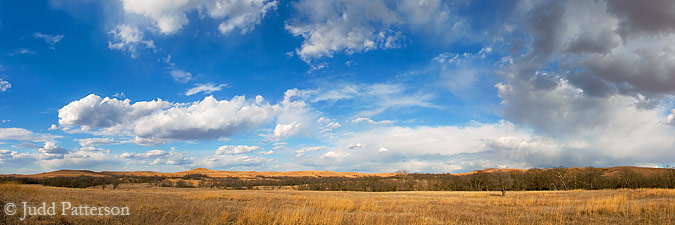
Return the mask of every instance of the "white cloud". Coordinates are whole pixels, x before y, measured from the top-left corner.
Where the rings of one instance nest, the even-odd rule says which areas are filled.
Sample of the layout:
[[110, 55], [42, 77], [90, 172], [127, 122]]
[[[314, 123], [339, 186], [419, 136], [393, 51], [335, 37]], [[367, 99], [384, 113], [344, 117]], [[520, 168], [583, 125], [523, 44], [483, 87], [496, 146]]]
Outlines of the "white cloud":
[[675, 109], [672, 109], [670, 114], [667, 117], [667, 123], [673, 126], [675, 126]]
[[133, 131], [136, 137], [136, 142], [142, 144], [153, 144], [176, 140], [198, 140], [215, 139], [228, 136], [257, 127], [274, 117], [274, 108], [267, 104], [257, 104], [246, 101], [245, 97], [234, 97], [229, 101], [225, 100], [219, 101], [211, 96], [207, 96], [201, 101], [195, 102], [184, 106], [178, 105], [138, 119], [134, 124]]
[[[297, 11], [303, 19], [291, 20], [286, 24], [286, 30], [296, 36], [302, 36], [305, 40], [300, 48], [295, 51], [303, 60], [309, 62], [313, 59], [326, 56], [331, 57], [333, 53], [338, 51], [355, 52], [366, 51], [378, 48], [385, 48], [388, 40], [398, 38], [398, 33], [389, 31], [388, 26], [399, 21], [398, 15], [390, 9], [381, 1], [301, 1], [293, 4]], [[371, 24], [382, 24], [385, 28], [376, 28]]]
[[283, 100], [275, 106], [278, 114], [275, 128], [273, 132], [276, 141], [278, 140], [295, 136], [309, 136], [318, 134], [322, 128], [318, 121], [321, 117], [321, 113], [314, 110], [304, 101], [303, 97], [304, 93], [297, 89], [289, 89], [284, 94]]
[[92, 146], [84, 146], [79, 148], [79, 151], [83, 151], [100, 152], [105, 152], [109, 153], [110, 151], [111, 150], [101, 148], [97, 148]]
[[[174, 69], [169, 72], [173, 79], [178, 82], [185, 83], [193, 79], [191, 73], [182, 70]], [[186, 94], [187, 96], [187, 93]]]
[[261, 151], [260, 154], [265, 155], [271, 155], [275, 153], [273, 150], [268, 150], [270, 151]]
[[312, 1], [304, 0], [295, 3], [294, 7], [298, 15], [294, 18], [287, 21], [286, 28], [290, 33], [296, 36], [302, 36], [304, 40], [301, 47], [296, 50], [296, 54], [309, 63], [316, 59], [323, 57], [330, 57], [337, 52], [344, 52], [348, 54], [355, 52], [362, 52], [380, 48], [380, 49], [397, 48], [401, 46], [404, 38], [401, 29], [408, 28], [413, 31], [419, 31], [436, 35], [445, 40], [454, 40], [458, 34], [466, 33], [464, 21], [454, 15], [452, 9], [455, 4], [437, 0], [425, 1], [398, 1], [388, 2], [379, 0], [375, 1], [334, 0], [330, 1]]
[[214, 156], [209, 156], [196, 162], [195, 162], [194, 166], [218, 169], [224, 168], [231, 169], [238, 167], [254, 166], [258, 166], [268, 161], [267, 159], [259, 157], [255, 157], [243, 155], [212, 155]]
[[429, 154], [450, 155], [462, 153], [476, 153], [484, 150], [484, 140], [495, 139], [506, 136], [527, 136], [527, 134], [519, 133], [512, 124], [505, 122], [496, 124], [479, 124], [471, 126], [461, 127], [451, 126], [433, 127], [425, 126], [413, 128], [396, 126], [394, 127], [377, 127], [366, 131], [353, 133], [339, 139], [335, 146], [349, 146], [358, 144], [362, 146], [387, 146], [385, 149], [410, 156], [415, 155], [425, 155]]
[[661, 11], [662, 9], [675, 7], [674, 3], [667, 1], [655, 1], [642, 5], [633, 4], [628, 1], [588, 1], [578, 0], [561, 2], [540, 1], [532, 2], [515, 15], [529, 15], [515, 18], [518, 23], [523, 23], [522, 31], [531, 34], [532, 41], [525, 46], [529, 51], [521, 57], [515, 57], [516, 63], [520, 66], [518, 74], [524, 78], [532, 75], [536, 71], [548, 67], [547, 62], [560, 61], [560, 75], [590, 96], [604, 97], [617, 93], [637, 96], [641, 94], [650, 98], [658, 98], [663, 95], [675, 95], [675, 76], [671, 76], [675, 70], [675, 50], [671, 44], [675, 39], [675, 26], [668, 18], [675, 16], [672, 12]]
[[487, 146], [495, 149], [477, 155], [490, 158], [498, 154], [503, 161], [520, 162], [521, 166], [592, 165], [598, 166], [624, 164], [667, 163], [675, 158], [672, 139], [675, 129], [664, 122], [664, 116], [669, 113], [675, 88], [672, 74], [675, 52], [670, 44], [674, 40], [673, 22], [663, 22], [644, 24], [641, 28], [633, 25], [643, 23], [644, 16], [666, 16], [655, 12], [652, 6], [667, 3], [663, 2], [651, 2], [647, 8], [640, 8], [622, 1], [538, 1], [528, 6], [524, 4], [518, 7], [517, 20], [524, 25], [517, 31], [527, 32], [531, 41], [511, 52], [508, 63], [500, 64], [499, 73], [503, 82], [496, 85], [502, 103], [503, 117], [522, 128], [530, 128], [539, 135], [528, 138], [503, 139], [494, 140]]
[[[206, 140], [222, 138], [253, 129], [275, 119], [278, 125], [275, 134], [277, 139], [303, 134], [314, 134], [319, 133], [321, 127], [317, 121], [320, 113], [312, 110], [302, 101], [292, 100], [288, 97], [278, 104], [272, 105], [266, 104], [261, 96], [256, 96], [255, 100], [248, 100], [244, 97], [234, 97], [230, 100], [217, 100], [211, 96], [206, 97], [201, 101], [190, 103], [171, 103], [161, 100], [137, 102], [132, 104], [129, 99], [121, 100], [101, 97], [92, 94], [79, 100], [73, 101], [59, 110], [59, 127], [65, 131], [91, 133], [97, 135], [118, 135], [135, 137], [132, 142], [144, 145], [150, 145], [181, 140]], [[331, 128], [338, 127], [337, 123], [329, 123], [324, 126]]]
[[173, 34], [189, 23], [186, 13], [195, 10], [199, 12], [202, 18], [205, 16], [221, 21], [218, 28], [222, 34], [226, 34], [235, 29], [240, 29], [241, 33], [244, 34], [252, 30], [255, 25], [259, 24], [261, 20], [267, 12], [276, 9], [277, 1], [261, 0], [235, 0], [231, 1], [213, 0], [200, 1], [194, 0], [168, 1], [156, 0], [142, 1], [122, 0], [123, 8], [126, 13], [140, 15], [151, 20], [153, 26], [157, 28], [162, 34]]
[[[251, 31], [255, 25], [259, 24], [264, 16], [270, 11], [276, 10], [278, 3], [277, 1], [261, 0], [247, 0], [249, 1], [231, 2], [232, 1], [221, 2], [218, 4], [214, 4], [214, 10], [210, 11], [210, 15], [215, 18], [228, 17], [228, 19], [219, 24], [218, 29], [222, 34], [227, 34], [237, 28], [241, 30], [240, 33], [245, 34]], [[226, 4], [230, 2], [230, 5]]]
[[34, 51], [29, 49], [23, 48], [19, 48], [19, 49], [13, 52], [7, 54], [8, 56], [25, 55], [34, 55], [38, 54]]
[[55, 44], [60, 42], [64, 37], [64, 35], [55, 35], [43, 34], [39, 32], [37, 32], [33, 34], [34, 39], [35, 38], [42, 39], [45, 43], [49, 44], [51, 49], [54, 49], [54, 46]]
[[317, 121], [319, 124], [323, 126], [320, 132], [321, 133], [326, 133], [338, 128], [342, 126], [339, 122], [333, 121], [330, 119], [324, 117], [320, 117]]
[[112, 138], [87, 138], [83, 139], [76, 139], [74, 140], [78, 141], [81, 146], [88, 146], [103, 145], [116, 143], [116, 141]]
[[59, 146], [52, 142], [45, 142], [44, 146], [39, 148], [38, 150], [41, 154], [39, 159], [50, 159], [63, 158], [63, 156], [69, 152], [68, 150], [60, 146]]
[[286, 92], [287, 95], [293, 97], [312, 103], [322, 102], [331, 104], [339, 102], [347, 102], [354, 107], [353, 111], [357, 111], [356, 116], [361, 117], [373, 116], [389, 110], [412, 107], [435, 108], [440, 108], [431, 102], [435, 95], [418, 91], [413, 93], [401, 84], [390, 84], [377, 83], [373, 84], [332, 84], [312, 90], [302, 90], [292, 89]]
[[1, 77], [0, 79], [0, 92], [4, 92], [11, 88], [12, 87], [11, 83], [7, 82], [9, 81], [3, 80]]
[[346, 148], [348, 149], [352, 149], [363, 148], [364, 146], [363, 144], [359, 143], [353, 143], [355, 144], [351, 144]]
[[109, 31], [110, 34], [113, 34], [113, 42], [108, 41], [108, 48], [115, 50], [125, 51], [129, 53], [132, 58], [136, 58], [138, 53], [142, 47], [151, 49], [155, 48], [153, 40], [144, 40], [144, 36], [142, 32], [136, 27], [131, 25], [125, 24], [119, 24]]
[[217, 85], [212, 83], [206, 83], [204, 84], [197, 84], [192, 88], [186, 91], [185, 96], [189, 96], [200, 93], [209, 94], [219, 91], [224, 87], [228, 87], [228, 84], [221, 84]]
[[336, 152], [331, 151], [327, 152], [320, 157], [325, 158], [341, 158], [346, 157], [350, 155], [350, 153], [342, 152]]
[[153, 149], [155, 150], [150, 150], [144, 153], [129, 153], [125, 152], [120, 155], [121, 158], [127, 158], [131, 159], [136, 158], [144, 159], [153, 158], [151, 159], [168, 156], [172, 155], [172, 153], [157, 149]]
[[107, 128], [102, 132], [119, 133], [128, 128], [135, 121], [142, 117], [150, 115], [171, 106], [171, 103], [159, 99], [151, 101], [144, 101], [131, 104], [129, 99], [121, 100], [106, 97], [102, 98], [93, 94], [91, 94], [81, 99], [71, 102], [59, 110], [59, 124], [64, 130], [68, 130], [79, 127], [81, 131], [89, 131], [96, 128]]
[[7, 168], [10, 166], [24, 166], [29, 164], [35, 161], [35, 157], [32, 155], [28, 153], [20, 153], [16, 151], [4, 150], [0, 149], [0, 165], [3, 165], [3, 168]]
[[[324, 148], [329, 152], [320, 156], [309, 156], [298, 162], [303, 165], [319, 168], [338, 170], [344, 169], [372, 171], [394, 171], [400, 169], [410, 169], [414, 171], [439, 172], [454, 172], [493, 167], [510, 167], [519, 168], [569, 166], [611, 166], [620, 164], [633, 165], [641, 163], [669, 163], [675, 156], [672, 150], [675, 146], [672, 140], [675, 131], [658, 120], [658, 112], [648, 112], [632, 111], [617, 117], [629, 116], [637, 121], [625, 123], [613, 123], [608, 126], [595, 127], [591, 130], [579, 131], [579, 135], [560, 139], [533, 134], [509, 122], [504, 122], [493, 124], [483, 124], [477, 123], [464, 127], [453, 126], [419, 127], [379, 127], [359, 132], [345, 133], [337, 138], [328, 142], [328, 146], [337, 146]], [[348, 154], [354, 150], [340, 146], [356, 145], [352, 143], [361, 143], [363, 147], [358, 154]]]
[[46, 134], [34, 133], [31, 131], [21, 128], [0, 128], [0, 140], [16, 140], [23, 141], [40, 142], [44, 142], [52, 140], [59, 137], [54, 135]]
[[283, 142], [278, 142], [273, 144], [273, 148], [271, 149], [275, 150], [278, 150], [286, 148], [286, 145], [289, 143]]
[[273, 132], [275, 136], [280, 138], [284, 138], [296, 135], [300, 132], [300, 128], [302, 128], [302, 124], [299, 123], [295, 121], [289, 124], [277, 124]]
[[359, 117], [361, 118], [357, 118], [353, 120], [352, 119], [352, 123], [360, 123], [364, 122], [370, 124], [376, 125], [380, 124], [385, 125], [393, 124], [394, 122], [395, 121], [387, 120], [375, 121], [369, 118]]
[[321, 150], [325, 148], [325, 146], [318, 146], [314, 147], [310, 147], [304, 148], [297, 150], [294, 152], [296, 157], [301, 157], [307, 152], [317, 151]]
[[84, 147], [78, 150], [70, 151], [57, 157], [38, 157], [38, 159], [34, 162], [45, 170], [68, 169], [104, 170], [110, 170], [119, 169], [122, 163], [118, 157], [111, 155], [109, 150], [98, 149], [94, 148]]
[[221, 146], [217, 149], [215, 154], [218, 155], [223, 155], [242, 154], [247, 153], [259, 150], [262, 148], [260, 146], [256, 146], [238, 145], [224, 145], [222, 146]]

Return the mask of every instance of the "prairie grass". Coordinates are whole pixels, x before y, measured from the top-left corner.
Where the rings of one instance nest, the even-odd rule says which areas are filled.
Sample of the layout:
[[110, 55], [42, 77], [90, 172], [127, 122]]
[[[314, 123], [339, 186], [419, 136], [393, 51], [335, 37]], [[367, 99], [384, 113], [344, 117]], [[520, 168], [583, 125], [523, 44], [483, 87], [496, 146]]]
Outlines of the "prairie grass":
[[75, 205], [104, 206], [128, 206], [131, 211], [131, 216], [29, 216], [26, 221], [20, 221], [18, 216], [7, 216], [0, 212], [0, 224], [242, 224], [455, 224], [675, 224], [675, 190], [665, 189], [654, 189], [583, 191], [552, 191], [508, 192], [504, 198], [499, 192], [328, 192], [281, 190], [230, 190], [165, 188], [146, 185], [122, 186], [116, 190], [58, 188], [35, 185], [0, 184], [0, 204], [26, 202], [35, 205], [45, 202], [55, 202], [68, 201]]

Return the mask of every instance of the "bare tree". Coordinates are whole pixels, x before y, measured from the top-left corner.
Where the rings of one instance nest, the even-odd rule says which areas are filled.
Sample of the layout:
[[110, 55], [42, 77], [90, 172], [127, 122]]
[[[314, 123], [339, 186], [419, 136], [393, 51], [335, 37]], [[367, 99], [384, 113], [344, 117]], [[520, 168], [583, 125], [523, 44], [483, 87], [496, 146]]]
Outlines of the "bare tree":
[[510, 172], [501, 171], [491, 172], [491, 176], [493, 184], [495, 185], [497, 189], [501, 191], [503, 197], [504, 196], [505, 196], [506, 191], [511, 189], [513, 185], [514, 181], [512, 177]]

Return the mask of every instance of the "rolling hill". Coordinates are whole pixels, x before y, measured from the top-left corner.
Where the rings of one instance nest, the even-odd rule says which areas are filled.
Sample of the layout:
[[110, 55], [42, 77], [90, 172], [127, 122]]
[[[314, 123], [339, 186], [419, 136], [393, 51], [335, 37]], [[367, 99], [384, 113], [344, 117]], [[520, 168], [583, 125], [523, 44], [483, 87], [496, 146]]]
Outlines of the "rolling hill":
[[[264, 177], [346, 177], [350, 178], [371, 176], [384, 177], [395, 176], [397, 173], [370, 173], [348, 172], [319, 171], [315, 170], [305, 171], [289, 171], [285, 172], [269, 171], [264, 172], [250, 171], [219, 171], [202, 168], [197, 168], [192, 170], [170, 173], [166, 172], [144, 171], [104, 171], [98, 172], [87, 170], [60, 170], [49, 172], [34, 174], [12, 174], [0, 175], [0, 177], [21, 177], [38, 178], [61, 177], [91, 176], [93, 177], [116, 176], [151, 176], [174, 177], [180, 177], [193, 174], [202, 174], [211, 177], [236, 177], [241, 178]], [[604, 176], [612, 176], [617, 174], [622, 170], [628, 169], [639, 174], [647, 176], [655, 174], [664, 173], [670, 169], [664, 168], [653, 168], [625, 166], [601, 168]], [[490, 168], [464, 173], [458, 173], [454, 175], [468, 175], [480, 172], [490, 173], [500, 171], [510, 172], [513, 171], [527, 171], [524, 169], [501, 169]], [[583, 167], [571, 167], [570, 170], [583, 170], [588, 169]]]

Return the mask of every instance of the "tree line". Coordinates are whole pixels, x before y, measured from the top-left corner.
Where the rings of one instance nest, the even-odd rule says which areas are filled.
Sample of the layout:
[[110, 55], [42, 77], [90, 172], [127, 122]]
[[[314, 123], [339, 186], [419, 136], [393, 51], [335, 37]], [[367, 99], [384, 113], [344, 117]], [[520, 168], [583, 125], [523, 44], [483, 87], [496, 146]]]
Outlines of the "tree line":
[[675, 188], [675, 169], [669, 169], [649, 175], [644, 175], [627, 168], [616, 171], [611, 174], [607, 174], [607, 169], [588, 167], [586, 168], [574, 168], [530, 169], [523, 171], [501, 171], [489, 172], [479, 171], [466, 175], [413, 173], [400, 172], [393, 176], [385, 177], [367, 176], [350, 178], [346, 177], [266, 177], [260, 176], [252, 178], [226, 177], [211, 177], [201, 174], [191, 174], [180, 177], [146, 176], [116, 176], [94, 177], [89, 176], [69, 177], [34, 178], [6, 177], [0, 178], [0, 182], [7, 181], [28, 184], [41, 184], [47, 186], [78, 188], [97, 187], [116, 189], [121, 183], [145, 183], [160, 187], [201, 188], [240, 189], [278, 188], [289, 187], [299, 190], [384, 192], [393, 191], [503, 191], [550, 190], [564, 190], [583, 189], [588, 190], [630, 188]]

